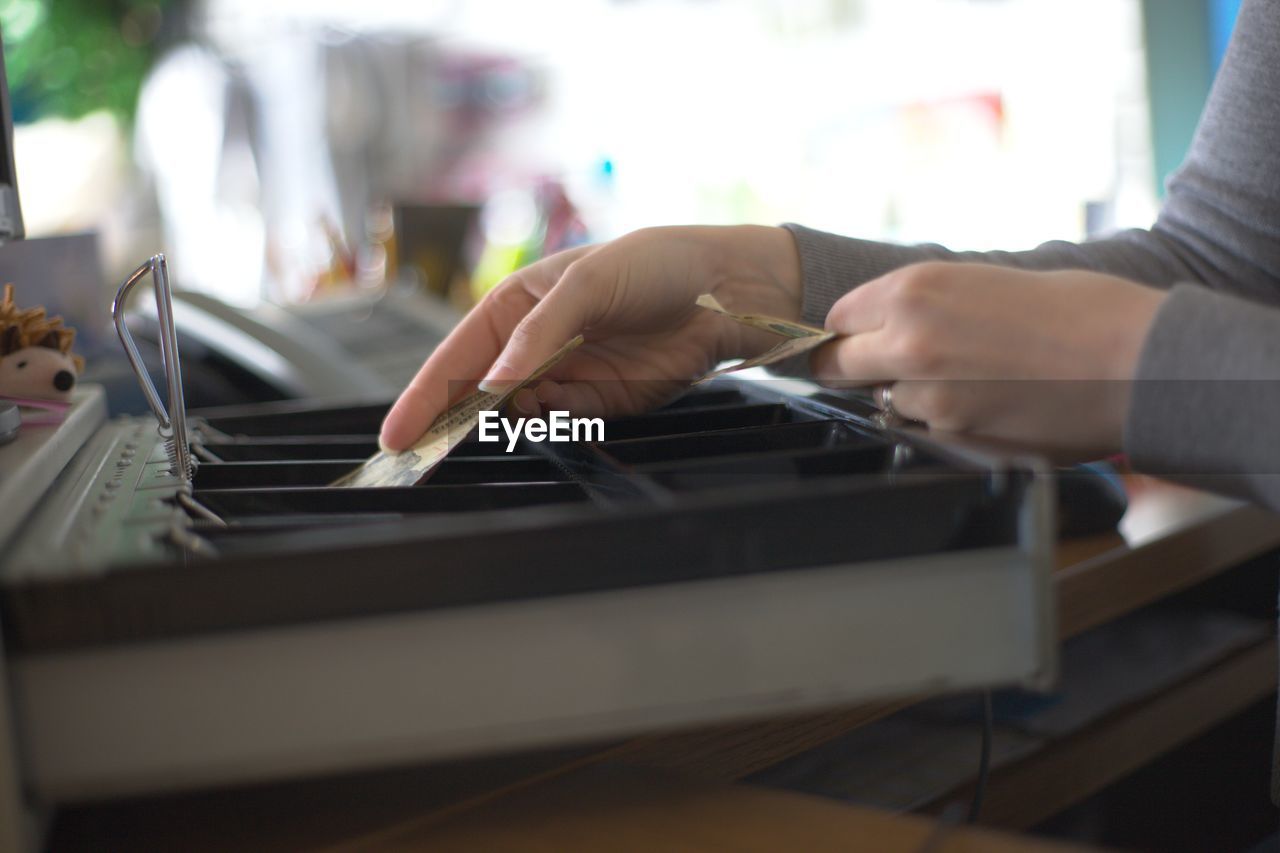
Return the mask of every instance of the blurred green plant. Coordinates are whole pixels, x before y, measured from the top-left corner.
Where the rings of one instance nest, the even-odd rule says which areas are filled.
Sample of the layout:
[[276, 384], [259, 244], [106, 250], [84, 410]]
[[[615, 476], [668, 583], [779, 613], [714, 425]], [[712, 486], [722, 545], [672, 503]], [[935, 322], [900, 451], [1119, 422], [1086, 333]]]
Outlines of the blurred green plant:
[[173, 0], [0, 0], [0, 26], [3, 30], [5, 65], [12, 97], [15, 122], [53, 115], [72, 119], [105, 108], [128, 124], [132, 119], [142, 81], [155, 56], [163, 9]]

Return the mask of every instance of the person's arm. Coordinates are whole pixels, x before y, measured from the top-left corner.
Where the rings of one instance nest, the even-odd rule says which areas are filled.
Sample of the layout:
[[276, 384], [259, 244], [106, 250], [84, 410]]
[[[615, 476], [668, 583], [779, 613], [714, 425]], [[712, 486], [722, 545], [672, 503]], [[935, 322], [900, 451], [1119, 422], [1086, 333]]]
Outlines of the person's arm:
[[1168, 199], [1150, 231], [1132, 230], [1108, 239], [1078, 244], [1055, 242], [1024, 252], [959, 253], [936, 246], [903, 247], [839, 237], [790, 224], [800, 259], [803, 290], [802, 315], [811, 322], [824, 322], [835, 302], [853, 288], [909, 264], [924, 261], [978, 262], [1030, 270], [1081, 269], [1112, 274], [1172, 291], [1162, 300], [1140, 348], [1123, 428], [1123, 446], [1138, 469], [1280, 506], [1280, 343], [1280, 288], [1280, 121], [1280, 0], [1247, 0], [1241, 12], [1232, 42], [1185, 163], [1168, 185]]
[[1187, 283], [1175, 286], [1158, 310], [1139, 357], [1122, 443], [1136, 469], [1212, 490], [1244, 497], [1280, 510], [1280, 353], [1280, 309]]

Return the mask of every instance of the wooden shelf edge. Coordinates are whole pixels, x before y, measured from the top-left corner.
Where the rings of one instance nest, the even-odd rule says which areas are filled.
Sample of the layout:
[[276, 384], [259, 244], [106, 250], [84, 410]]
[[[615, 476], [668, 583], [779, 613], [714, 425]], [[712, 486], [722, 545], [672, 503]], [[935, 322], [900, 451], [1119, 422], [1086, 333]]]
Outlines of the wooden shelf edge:
[[1058, 633], [1065, 640], [1223, 572], [1280, 545], [1280, 522], [1275, 515], [1256, 508], [1242, 506], [1191, 528], [1122, 553], [1108, 551], [1055, 571], [1053, 580], [1058, 601]]
[[745, 777], [890, 715], [919, 701], [917, 697], [903, 700], [875, 702], [821, 713], [645, 736], [634, 738], [603, 754], [599, 757], [635, 767], [678, 772], [703, 781], [731, 782]]
[[[1204, 732], [1277, 689], [1277, 645], [1274, 636], [1227, 657], [1153, 697], [1123, 708], [1074, 734], [1057, 740], [1038, 752], [1007, 767], [993, 771], [985, 797], [981, 825], [1022, 831], [1090, 796], [1138, 768]], [[937, 814], [948, 802], [971, 797], [971, 784], [931, 803], [924, 811]]]

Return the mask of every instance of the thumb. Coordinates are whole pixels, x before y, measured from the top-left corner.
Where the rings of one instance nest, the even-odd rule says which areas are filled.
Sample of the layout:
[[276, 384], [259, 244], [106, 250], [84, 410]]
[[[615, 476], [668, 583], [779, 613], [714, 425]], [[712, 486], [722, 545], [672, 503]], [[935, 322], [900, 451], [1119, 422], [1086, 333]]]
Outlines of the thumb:
[[579, 334], [596, 316], [600, 289], [584, 287], [572, 264], [562, 278], [514, 328], [506, 345], [478, 386], [482, 391], [501, 392], [525, 380], [567, 342]]
[[854, 384], [871, 384], [902, 379], [904, 372], [890, 355], [883, 332], [871, 331], [840, 337], [823, 345], [814, 351], [810, 358], [810, 367], [813, 378], [820, 383], [829, 382], [846, 382]]

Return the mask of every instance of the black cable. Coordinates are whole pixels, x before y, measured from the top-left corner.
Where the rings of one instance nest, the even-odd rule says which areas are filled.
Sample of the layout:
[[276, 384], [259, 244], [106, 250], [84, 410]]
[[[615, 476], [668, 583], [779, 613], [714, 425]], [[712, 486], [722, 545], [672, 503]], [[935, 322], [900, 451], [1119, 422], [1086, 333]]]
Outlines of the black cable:
[[981, 810], [989, 775], [993, 733], [993, 714], [991, 693], [988, 689], [982, 693], [982, 736], [980, 760], [977, 778], [967, 818], [969, 823], [976, 823]]

